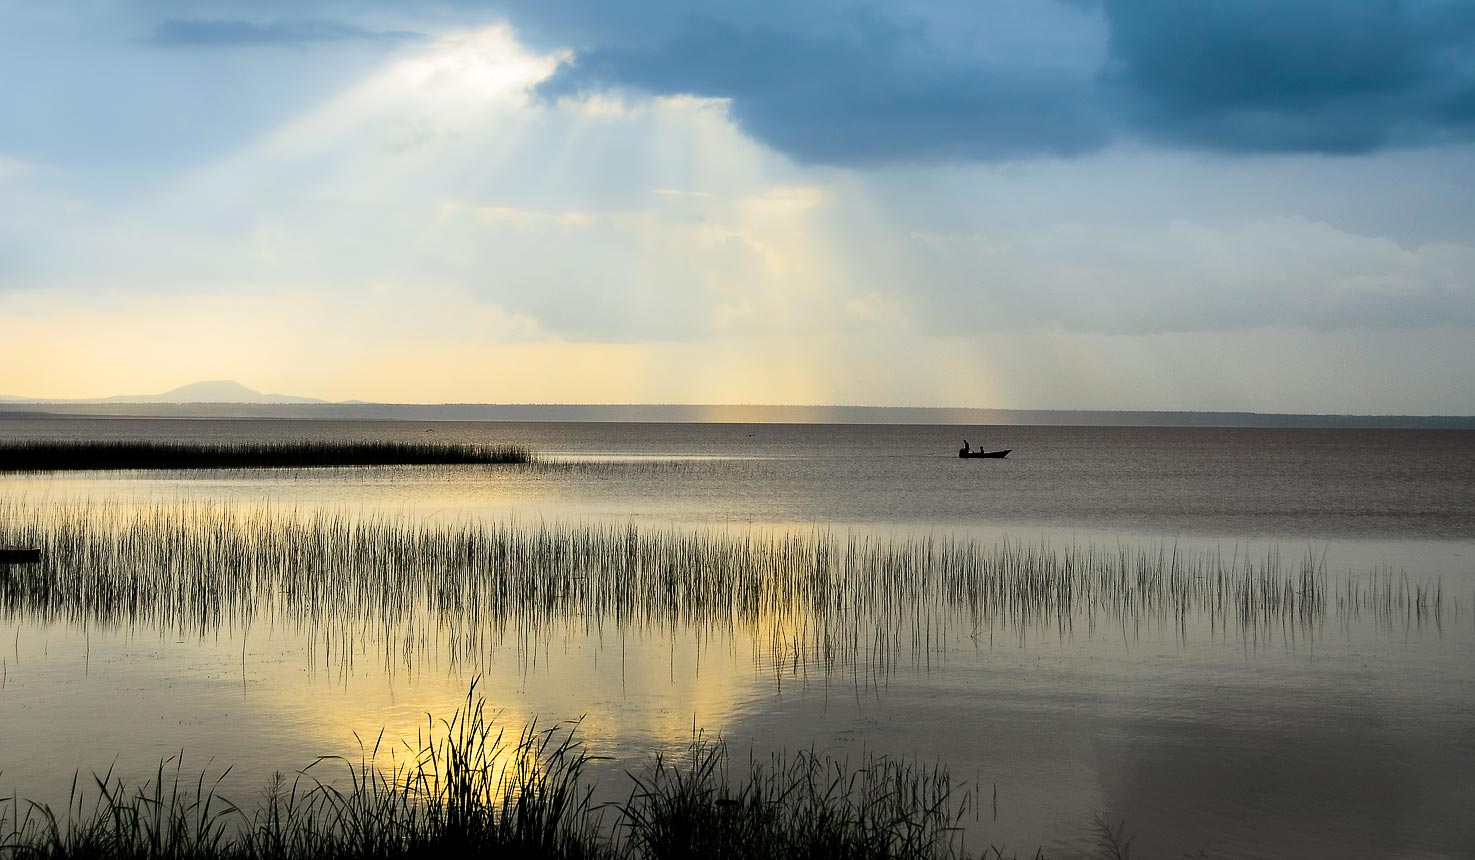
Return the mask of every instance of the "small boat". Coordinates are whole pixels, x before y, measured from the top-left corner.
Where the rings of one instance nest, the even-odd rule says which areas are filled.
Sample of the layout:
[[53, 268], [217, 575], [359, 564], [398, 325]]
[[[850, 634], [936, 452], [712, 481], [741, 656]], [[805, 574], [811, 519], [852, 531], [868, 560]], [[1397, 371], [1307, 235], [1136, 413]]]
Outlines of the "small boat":
[[960, 450], [958, 456], [965, 459], [980, 458], [1004, 458], [1010, 453], [1012, 449], [1004, 449], [995, 451], [986, 451], [982, 450], [976, 451], [966, 451]]
[[41, 559], [41, 549], [36, 549], [5, 546], [0, 546], [0, 564], [12, 564], [39, 563]]

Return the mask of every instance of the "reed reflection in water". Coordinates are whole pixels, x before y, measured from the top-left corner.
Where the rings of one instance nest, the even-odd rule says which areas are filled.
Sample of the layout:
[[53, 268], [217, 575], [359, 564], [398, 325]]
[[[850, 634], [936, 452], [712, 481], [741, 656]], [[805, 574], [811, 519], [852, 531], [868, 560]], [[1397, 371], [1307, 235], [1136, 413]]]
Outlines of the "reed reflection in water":
[[1441, 581], [1415, 582], [1390, 570], [1332, 577], [1314, 556], [1287, 564], [1274, 551], [1261, 558], [1160, 546], [1141, 548], [980, 542], [969, 538], [840, 536], [824, 531], [735, 533], [627, 526], [496, 523], [425, 523], [402, 518], [189, 503], [152, 506], [0, 503], [0, 543], [42, 548], [42, 564], [0, 568], [0, 610], [6, 619], [203, 636], [260, 622], [310, 631], [315, 641], [338, 644], [341, 660], [376, 645], [388, 668], [439, 653], [463, 670], [477, 670], [495, 649], [514, 641], [522, 654], [562, 634], [643, 633], [747, 636], [775, 672], [803, 668], [882, 683], [901, 666], [920, 665], [964, 639], [1094, 636], [1110, 628], [1130, 640], [1147, 630], [1264, 643], [1317, 639], [1330, 623], [1344, 629], [1360, 623], [1391, 631], [1441, 625], [1465, 613], [1457, 597], [1446, 599]]

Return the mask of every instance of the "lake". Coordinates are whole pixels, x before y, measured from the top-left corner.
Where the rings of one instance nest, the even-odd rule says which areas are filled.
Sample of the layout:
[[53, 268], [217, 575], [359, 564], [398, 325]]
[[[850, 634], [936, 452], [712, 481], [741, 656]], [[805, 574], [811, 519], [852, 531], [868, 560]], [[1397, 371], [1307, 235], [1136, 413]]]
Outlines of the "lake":
[[[0, 523], [79, 517], [100, 531], [125, 529], [138, 517], [218, 534], [198, 553], [136, 549], [149, 600], [130, 605], [93, 575], [85, 600], [9, 574], [0, 587], [0, 791], [60, 802], [77, 770], [148, 779], [162, 758], [183, 753], [187, 769], [231, 767], [221, 791], [248, 806], [274, 771], [295, 771], [323, 755], [360, 756], [360, 740], [407, 738], [463, 701], [472, 678], [509, 726], [577, 720], [611, 785], [654, 750], [682, 748], [697, 731], [727, 739], [735, 759], [804, 747], [855, 757], [874, 751], [945, 764], [983, 799], [967, 817], [968, 845], [1071, 858], [1094, 850], [1093, 815], [1124, 822], [1142, 856], [1283, 857], [1347, 856], [1470, 857], [1475, 850], [1475, 471], [1475, 431], [597, 423], [349, 422], [0, 417], [0, 439], [395, 440], [528, 445], [541, 459], [531, 466], [0, 475]], [[472, 533], [556, 563], [511, 599], [474, 581], [477, 564], [428, 574], [416, 563]], [[295, 524], [371, 542], [389, 533], [408, 554], [368, 562], [351, 547], [308, 559], [273, 549]], [[251, 579], [219, 584], [215, 560], [257, 553]], [[1006, 460], [958, 460], [961, 441], [1013, 451]], [[184, 586], [209, 591], [209, 600], [182, 599]], [[763, 596], [749, 602], [733, 576]]]

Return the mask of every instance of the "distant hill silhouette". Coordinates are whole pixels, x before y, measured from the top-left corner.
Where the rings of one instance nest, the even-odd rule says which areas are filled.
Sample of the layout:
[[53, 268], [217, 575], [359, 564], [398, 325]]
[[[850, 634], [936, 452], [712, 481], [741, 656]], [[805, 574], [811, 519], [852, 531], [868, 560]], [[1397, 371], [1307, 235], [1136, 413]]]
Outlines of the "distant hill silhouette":
[[81, 399], [54, 399], [22, 398], [10, 396], [0, 397], [4, 401], [14, 403], [79, 404], [175, 404], [182, 403], [205, 404], [307, 404], [328, 402], [323, 400], [298, 396], [259, 392], [233, 380], [196, 381], [161, 394], [147, 395], [119, 395], [101, 398]]

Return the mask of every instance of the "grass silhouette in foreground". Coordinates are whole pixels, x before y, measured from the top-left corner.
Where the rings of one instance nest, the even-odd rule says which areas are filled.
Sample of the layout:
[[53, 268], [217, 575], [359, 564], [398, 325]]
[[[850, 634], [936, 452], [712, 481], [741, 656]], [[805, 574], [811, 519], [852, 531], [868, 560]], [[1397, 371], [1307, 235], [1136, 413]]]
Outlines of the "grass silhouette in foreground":
[[[255, 809], [247, 810], [217, 795], [210, 780], [185, 776], [177, 758], [161, 765], [153, 781], [132, 789], [108, 775], [94, 778], [95, 794], [74, 785], [64, 812], [14, 798], [0, 799], [0, 856], [20, 858], [388, 858], [498, 853], [502, 856], [565, 858], [966, 858], [960, 823], [977, 801], [967, 786], [955, 787], [946, 770], [872, 754], [856, 765], [808, 750], [750, 762], [749, 776], [738, 782], [729, 777], [726, 745], [698, 737], [682, 756], [655, 756], [641, 772], [627, 774], [632, 787], [623, 803], [596, 804], [584, 770], [592, 758], [572, 727], [526, 728], [513, 737], [490, 716], [473, 683], [464, 706], [447, 720], [429, 720], [401, 764], [387, 774], [368, 762], [380, 753], [382, 737], [357, 765], [338, 757], [319, 759], [291, 781], [278, 774]], [[1002, 852], [991, 847], [976, 857], [999, 858]]]
[[524, 447], [392, 442], [338, 442], [316, 441], [272, 443], [208, 443], [125, 441], [0, 441], [0, 472], [95, 470], [288, 468], [421, 465], [525, 464], [533, 461], [532, 451]]

